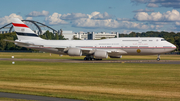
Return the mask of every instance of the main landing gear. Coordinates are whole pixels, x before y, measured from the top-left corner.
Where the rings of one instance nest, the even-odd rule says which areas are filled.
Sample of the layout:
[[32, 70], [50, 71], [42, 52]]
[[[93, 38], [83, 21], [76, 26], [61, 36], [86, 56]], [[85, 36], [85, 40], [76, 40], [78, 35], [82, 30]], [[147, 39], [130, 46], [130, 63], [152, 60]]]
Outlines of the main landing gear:
[[84, 60], [95, 60], [95, 58], [87, 57], [85, 57]]
[[96, 59], [92, 56], [87, 56], [83, 59], [85, 60], [89, 60], [87, 61], [92, 60], [103, 60], [101, 59]]
[[160, 55], [158, 53], [158, 56], [156, 60], [159, 61], [160, 61]]

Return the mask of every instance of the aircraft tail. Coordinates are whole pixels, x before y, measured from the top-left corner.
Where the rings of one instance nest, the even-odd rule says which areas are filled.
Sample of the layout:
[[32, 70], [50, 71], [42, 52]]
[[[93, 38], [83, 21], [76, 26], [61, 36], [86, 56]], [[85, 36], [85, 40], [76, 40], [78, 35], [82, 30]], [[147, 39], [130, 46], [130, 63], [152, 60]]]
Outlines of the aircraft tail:
[[35, 31], [33, 31], [25, 24], [18, 18], [15, 18], [11, 19], [14, 29], [18, 38], [18, 40], [43, 40], [35, 33], [33, 32]]

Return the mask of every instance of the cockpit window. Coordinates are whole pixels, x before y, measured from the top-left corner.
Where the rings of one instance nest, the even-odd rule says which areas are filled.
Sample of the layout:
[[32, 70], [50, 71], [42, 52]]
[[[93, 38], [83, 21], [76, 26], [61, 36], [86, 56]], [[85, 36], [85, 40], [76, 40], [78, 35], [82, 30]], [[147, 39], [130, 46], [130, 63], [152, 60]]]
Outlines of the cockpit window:
[[161, 39], [161, 41], [167, 41], [165, 39]]

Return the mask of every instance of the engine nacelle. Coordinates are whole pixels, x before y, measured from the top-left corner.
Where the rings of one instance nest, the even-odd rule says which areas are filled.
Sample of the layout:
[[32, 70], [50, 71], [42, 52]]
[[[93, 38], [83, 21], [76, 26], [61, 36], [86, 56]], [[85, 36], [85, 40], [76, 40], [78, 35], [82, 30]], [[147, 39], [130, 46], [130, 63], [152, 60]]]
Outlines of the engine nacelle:
[[122, 58], [122, 55], [117, 55], [119, 56], [108, 56], [111, 58]]
[[96, 50], [98, 51], [95, 51], [94, 55], [96, 59], [108, 58], [108, 53], [106, 51], [100, 50]]
[[68, 50], [68, 55], [71, 56], [81, 56], [82, 55], [82, 51], [80, 49], [76, 48], [71, 48], [69, 49]]

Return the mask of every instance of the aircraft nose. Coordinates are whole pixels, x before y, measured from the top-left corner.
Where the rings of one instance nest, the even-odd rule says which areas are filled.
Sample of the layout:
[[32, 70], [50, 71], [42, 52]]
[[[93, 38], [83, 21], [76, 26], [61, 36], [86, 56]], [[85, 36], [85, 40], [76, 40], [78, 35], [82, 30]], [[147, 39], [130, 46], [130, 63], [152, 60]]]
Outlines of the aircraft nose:
[[172, 46], [173, 50], [177, 49], [176, 48], [176, 47], [173, 43]]
[[174, 45], [171, 46], [175, 49], [176, 49], [176, 46]]

